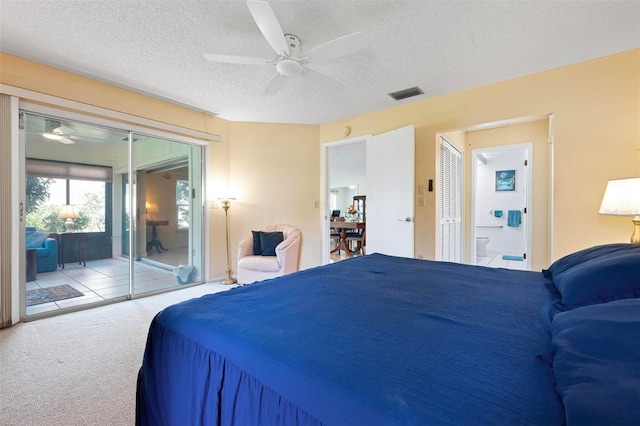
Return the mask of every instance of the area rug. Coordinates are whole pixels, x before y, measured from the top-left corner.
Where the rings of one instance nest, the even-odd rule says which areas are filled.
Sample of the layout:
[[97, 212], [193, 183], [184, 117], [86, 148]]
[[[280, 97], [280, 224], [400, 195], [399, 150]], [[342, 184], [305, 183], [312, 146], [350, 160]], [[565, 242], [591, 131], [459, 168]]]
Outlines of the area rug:
[[69, 285], [61, 285], [52, 287], [30, 290], [26, 291], [26, 306], [30, 306], [45, 303], [82, 296], [84, 294]]

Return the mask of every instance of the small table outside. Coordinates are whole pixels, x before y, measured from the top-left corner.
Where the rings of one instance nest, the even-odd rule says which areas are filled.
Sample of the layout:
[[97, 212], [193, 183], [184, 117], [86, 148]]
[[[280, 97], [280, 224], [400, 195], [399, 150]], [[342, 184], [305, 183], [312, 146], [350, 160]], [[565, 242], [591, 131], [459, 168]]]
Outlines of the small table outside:
[[65, 269], [65, 264], [64, 257], [65, 247], [69, 244], [76, 242], [78, 243], [78, 264], [82, 265], [86, 267], [86, 260], [87, 244], [88, 234], [84, 232], [66, 232], [58, 234], [60, 237], [60, 245], [59, 249], [60, 257], [60, 264], [61, 268]]
[[349, 248], [347, 241], [346, 229], [366, 230], [366, 222], [335, 221], [334, 221], [329, 224], [331, 228], [340, 229], [340, 240], [338, 246], [331, 251], [332, 253], [340, 249], [344, 250], [348, 258], [349, 257], [353, 257], [353, 253]]
[[35, 281], [37, 278], [37, 249], [33, 248], [26, 248], [26, 282]]
[[169, 249], [164, 248], [160, 240], [157, 240], [157, 235], [158, 235], [156, 227], [159, 226], [167, 226], [169, 223], [168, 219], [163, 221], [147, 221], [147, 226], [152, 226], [152, 234], [151, 232], [152, 240], [148, 241], [146, 247], [146, 251], [149, 252], [154, 246], [159, 254]]

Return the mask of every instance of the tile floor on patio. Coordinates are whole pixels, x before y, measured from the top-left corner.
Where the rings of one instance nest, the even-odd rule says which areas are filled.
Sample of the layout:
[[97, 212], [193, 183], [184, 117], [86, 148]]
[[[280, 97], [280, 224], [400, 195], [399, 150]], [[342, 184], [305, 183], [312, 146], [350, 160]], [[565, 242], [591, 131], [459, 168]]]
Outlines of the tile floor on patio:
[[[26, 290], [51, 287], [67, 284], [81, 292], [83, 296], [29, 306], [26, 307], [26, 314], [31, 315], [94, 303], [119, 297], [127, 296], [129, 292], [129, 266], [128, 259], [119, 259], [115, 258], [92, 261], [88, 261], [86, 267], [72, 263], [67, 263], [64, 269], [58, 269], [52, 272], [38, 273], [35, 281], [26, 282]], [[136, 262], [134, 266], [134, 289], [137, 294], [166, 289], [179, 286], [172, 271]]]

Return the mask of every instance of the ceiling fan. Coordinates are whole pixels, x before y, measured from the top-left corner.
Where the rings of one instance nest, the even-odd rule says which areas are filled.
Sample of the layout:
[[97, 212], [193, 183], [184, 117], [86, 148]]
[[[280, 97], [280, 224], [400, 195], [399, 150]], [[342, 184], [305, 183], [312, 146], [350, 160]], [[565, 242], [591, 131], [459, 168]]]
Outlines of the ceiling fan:
[[54, 140], [64, 144], [73, 144], [76, 142], [72, 139], [78, 139], [74, 134], [77, 130], [69, 125], [66, 125], [55, 119], [48, 118], [42, 119], [36, 118], [27, 123], [27, 133], [40, 135], [50, 140]]
[[72, 144], [76, 143], [71, 139], [71, 134], [75, 133], [75, 129], [62, 125], [55, 128], [50, 131], [46, 131], [42, 133], [42, 136], [48, 139], [55, 140], [63, 144]]
[[331, 60], [357, 51], [366, 47], [367, 43], [364, 33], [358, 32], [338, 38], [301, 53], [300, 49], [301, 43], [297, 36], [290, 34], [284, 34], [279, 22], [268, 2], [259, 0], [248, 0], [247, 5], [252, 16], [263, 35], [276, 53], [277, 58], [272, 60], [250, 57], [227, 55], [211, 54], [205, 53], [203, 58], [215, 62], [250, 65], [274, 65], [277, 73], [269, 82], [263, 91], [264, 95], [273, 95], [281, 88], [288, 77], [301, 76], [331, 91], [338, 91], [347, 87], [344, 83], [330, 76], [307, 67], [308, 63]]

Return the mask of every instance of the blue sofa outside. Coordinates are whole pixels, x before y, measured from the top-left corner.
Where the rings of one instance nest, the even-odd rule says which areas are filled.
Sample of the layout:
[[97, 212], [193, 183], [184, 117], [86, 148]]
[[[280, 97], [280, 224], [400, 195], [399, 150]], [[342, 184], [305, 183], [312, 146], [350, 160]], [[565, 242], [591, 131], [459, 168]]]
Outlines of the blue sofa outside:
[[36, 248], [36, 253], [37, 273], [55, 271], [58, 265], [58, 241], [54, 238], [49, 238], [50, 233], [46, 232], [38, 232], [35, 227], [26, 227], [26, 248]]

